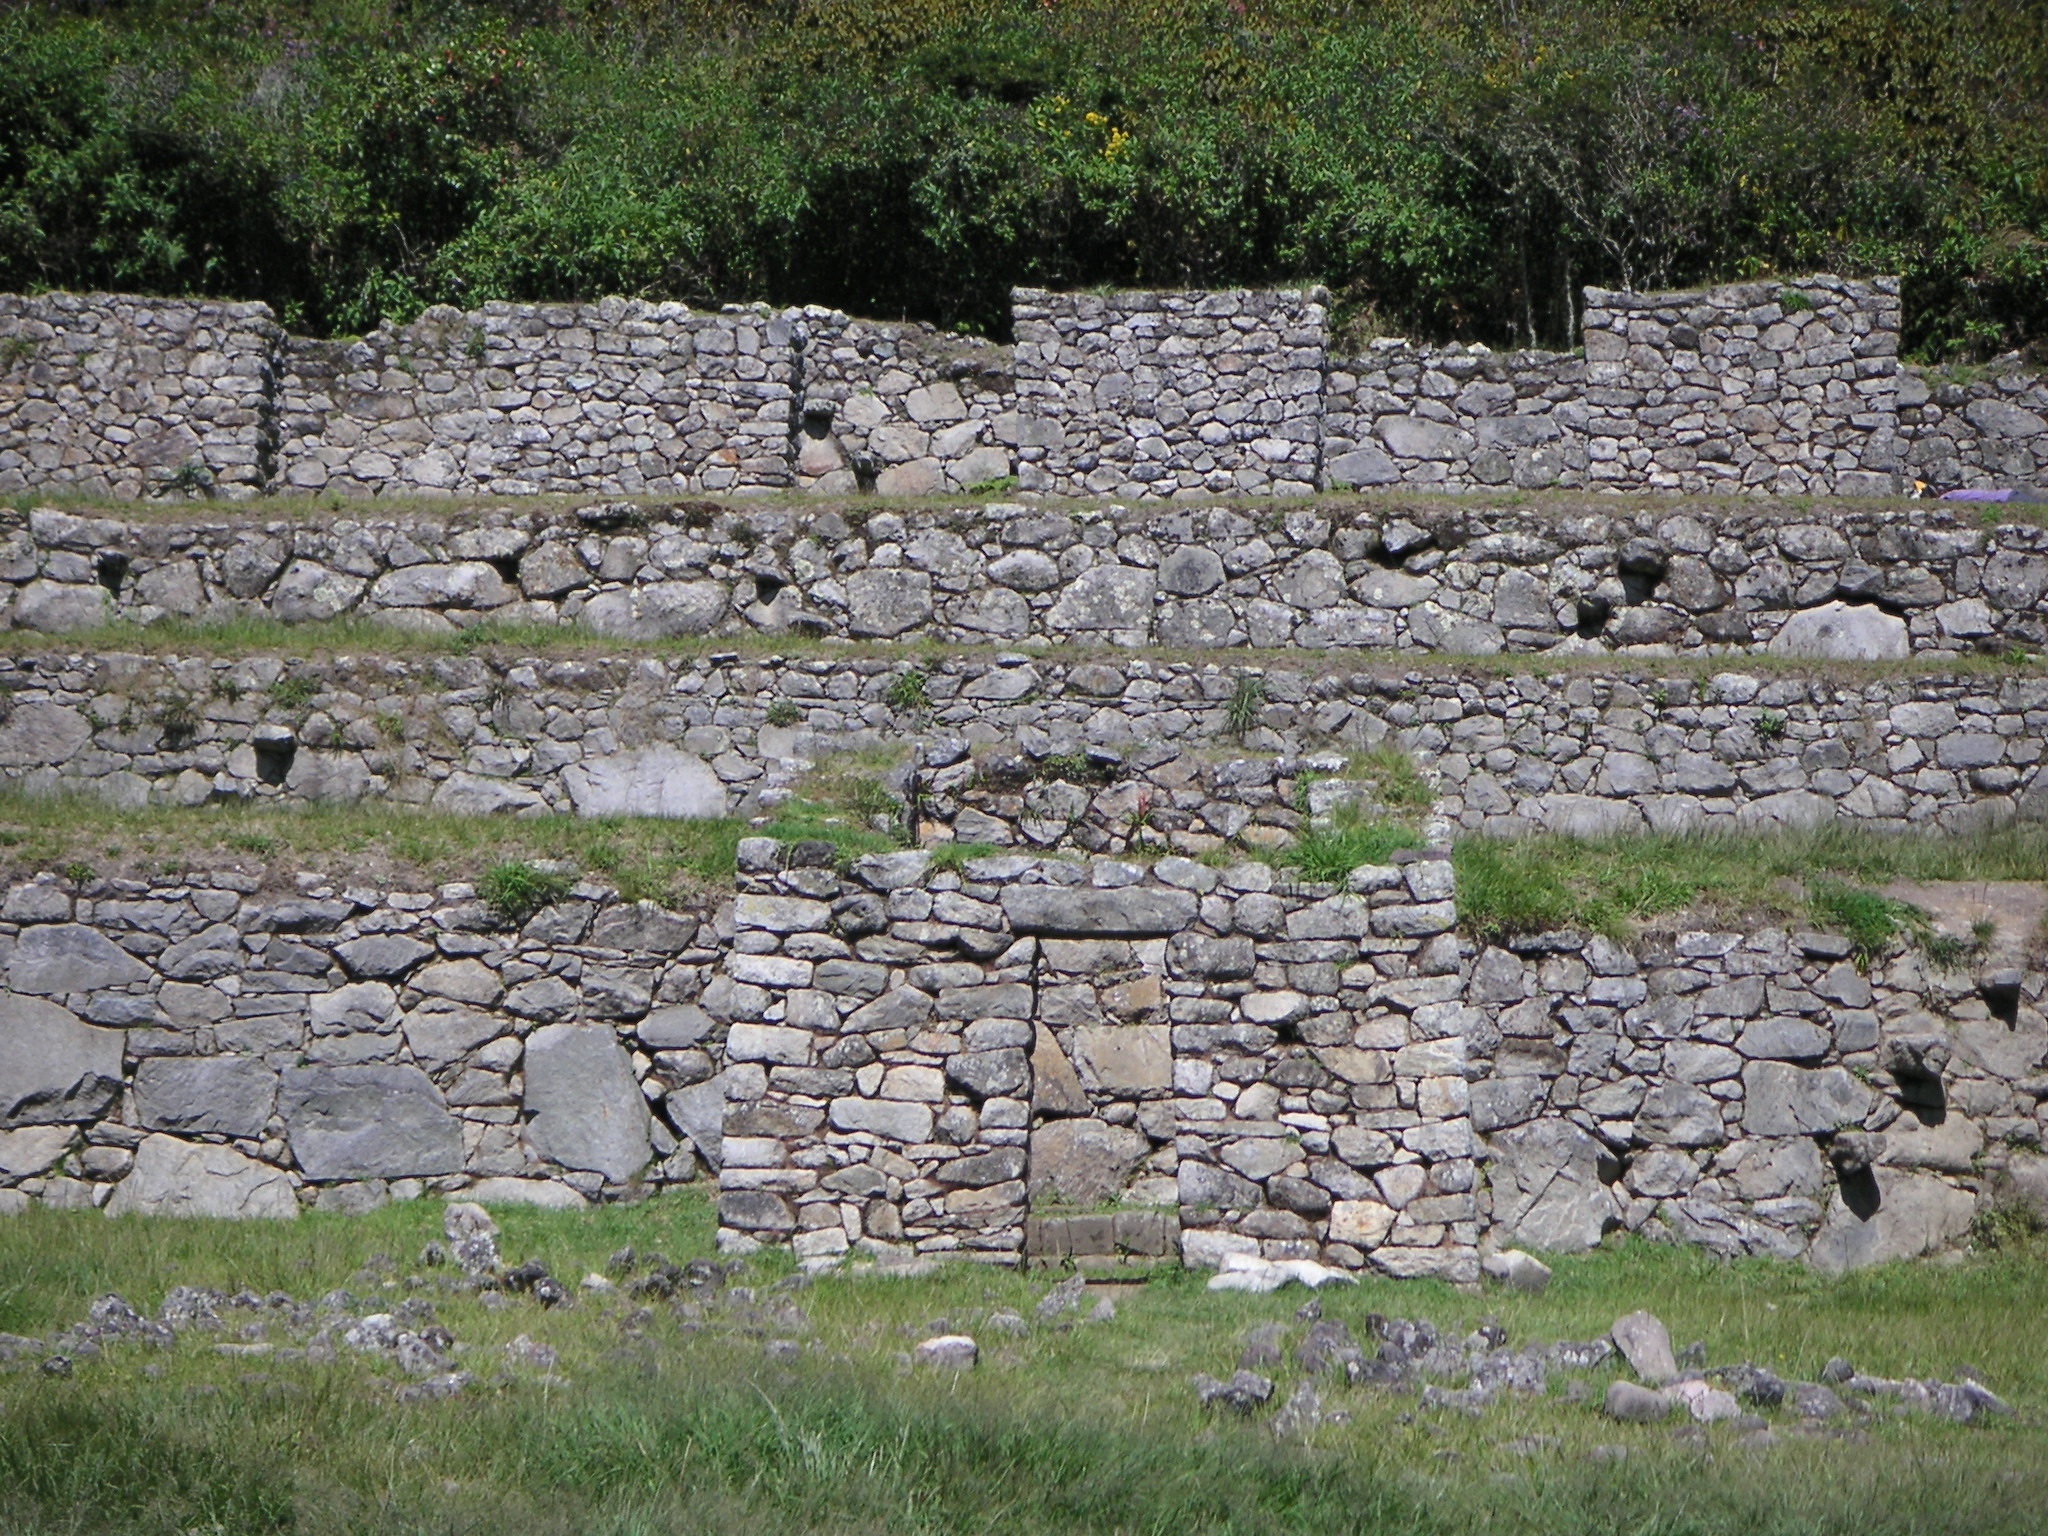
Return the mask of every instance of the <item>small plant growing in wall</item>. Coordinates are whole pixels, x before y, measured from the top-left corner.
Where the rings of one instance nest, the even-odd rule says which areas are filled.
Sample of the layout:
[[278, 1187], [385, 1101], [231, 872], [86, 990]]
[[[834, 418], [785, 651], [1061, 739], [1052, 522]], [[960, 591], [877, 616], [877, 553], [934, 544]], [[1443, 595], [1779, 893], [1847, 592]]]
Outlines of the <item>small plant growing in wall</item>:
[[1225, 705], [1225, 721], [1228, 732], [1241, 743], [1258, 726], [1260, 714], [1268, 699], [1264, 679], [1251, 674], [1241, 674], [1236, 680], [1230, 697]]
[[300, 675], [280, 678], [270, 685], [267, 693], [271, 703], [278, 708], [287, 711], [301, 711], [309, 708], [319, 692], [319, 684], [314, 680]]
[[544, 908], [565, 899], [574, 883], [567, 875], [522, 861], [507, 861], [488, 869], [478, 881], [478, 894], [495, 919], [506, 927], [519, 927]]
[[181, 694], [170, 694], [160, 698], [150, 714], [151, 722], [161, 734], [165, 748], [176, 750], [190, 743], [198, 734], [200, 719], [189, 698]]
[[1781, 291], [1779, 298], [1780, 308], [1788, 314], [1812, 310], [1814, 306], [1810, 298], [1802, 291], [1789, 288]]
[[1776, 740], [1784, 737], [1787, 727], [1787, 717], [1783, 712], [1772, 710], [1763, 710], [1758, 717], [1755, 725], [1759, 735], [1768, 740]]
[[923, 672], [913, 668], [897, 674], [888, 686], [883, 698], [889, 707], [901, 713], [910, 714], [922, 713], [930, 707], [927, 678]]
[[802, 720], [803, 714], [801, 707], [791, 700], [779, 697], [767, 706], [765, 717], [767, 725], [778, 727], [794, 726]]

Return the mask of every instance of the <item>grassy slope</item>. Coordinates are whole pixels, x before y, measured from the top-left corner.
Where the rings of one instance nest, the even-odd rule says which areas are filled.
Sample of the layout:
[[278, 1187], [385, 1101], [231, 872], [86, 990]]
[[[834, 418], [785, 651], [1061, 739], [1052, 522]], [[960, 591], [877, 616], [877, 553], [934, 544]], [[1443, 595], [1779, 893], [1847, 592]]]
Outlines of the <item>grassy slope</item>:
[[[795, 1295], [815, 1328], [796, 1363], [764, 1360], [762, 1340], [786, 1331], [716, 1308], [695, 1332], [660, 1305], [634, 1330], [616, 1300], [545, 1314], [524, 1301], [501, 1313], [427, 1289], [484, 1385], [459, 1401], [399, 1408], [361, 1358], [324, 1368], [219, 1358], [190, 1336], [171, 1354], [119, 1347], [60, 1381], [26, 1369], [0, 1377], [0, 1526], [14, 1533], [223, 1533], [871, 1531], [1308, 1532], [1951, 1533], [2035, 1530], [2048, 1485], [2048, 1362], [2028, 1324], [2048, 1303], [2048, 1269], [2036, 1252], [1882, 1270], [1832, 1282], [1794, 1268], [1635, 1246], [1561, 1262], [1550, 1293], [1536, 1299], [1382, 1281], [1324, 1294], [1324, 1309], [1362, 1333], [1368, 1311], [1417, 1316], [1460, 1331], [1493, 1314], [1517, 1343], [1598, 1335], [1622, 1312], [1646, 1305], [1717, 1363], [1747, 1358], [1807, 1377], [1837, 1353], [1876, 1373], [1931, 1375], [1974, 1366], [2019, 1409], [2016, 1419], [1986, 1428], [1880, 1421], [1847, 1438], [1782, 1437], [1768, 1453], [1739, 1451], [1718, 1428], [1701, 1447], [1656, 1429], [1606, 1425], [1587, 1404], [1506, 1402], [1477, 1419], [1417, 1410], [1413, 1399], [1331, 1388], [1324, 1403], [1355, 1414], [1300, 1445], [1276, 1445], [1261, 1421], [1205, 1420], [1192, 1405], [1190, 1372], [1228, 1373], [1244, 1328], [1290, 1318], [1303, 1293], [1214, 1297], [1174, 1270], [1118, 1295], [1115, 1320], [1005, 1339], [985, 1326], [995, 1307], [1028, 1308], [1047, 1280], [962, 1267], [922, 1281], [828, 1280]], [[92, 1213], [36, 1213], [0, 1226], [0, 1330], [45, 1331], [76, 1318], [107, 1288], [148, 1309], [176, 1282], [318, 1295], [333, 1285], [375, 1288], [357, 1267], [375, 1252], [408, 1260], [435, 1233], [439, 1210], [423, 1202], [357, 1219], [308, 1217], [292, 1226], [110, 1222]], [[688, 1193], [584, 1216], [505, 1212], [507, 1258], [538, 1257], [572, 1280], [625, 1242], [679, 1259], [709, 1250], [706, 1200]], [[959, 1381], [903, 1371], [897, 1356], [927, 1332], [952, 1326], [981, 1335], [983, 1365]], [[497, 1347], [522, 1332], [560, 1348], [559, 1383], [498, 1380]], [[1589, 1448], [1619, 1442], [1630, 1450], [1623, 1465], [1593, 1464]], [[757, 1286], [786, 1271], [782, 1258], [762, 1258], [746, 1278]], [[1555, 1437], [1532, 1451], [1507, 1444], [1529, 1434]]]

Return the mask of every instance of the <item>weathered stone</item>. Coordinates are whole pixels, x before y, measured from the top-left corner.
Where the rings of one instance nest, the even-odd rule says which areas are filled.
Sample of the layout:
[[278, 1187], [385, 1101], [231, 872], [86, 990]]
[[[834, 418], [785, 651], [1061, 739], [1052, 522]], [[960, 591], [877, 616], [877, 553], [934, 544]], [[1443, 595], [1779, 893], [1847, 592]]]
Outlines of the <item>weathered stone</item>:
[[1031, 1132], [1028, 1186], [1033, 1205], [1049, 1200], [1065, 1205], [1085, 1207], [1120, 1198], [1132, 1175], [1150, 1147], [1145, 1137], [1134, 1129], [1093, 1119], [1070, 1119], [1044, 1124]]
[[149, 978], [150, 970], [94, 928], [79, 924], [49, 924], [27, 928], [17, 937], [7, 968], [8, 987], [13, 992], [52, 996], [117, 988]]
[[1745, 1103], [1742, 1125], [1746, 1133], [1757, 1136], [1821, 1135], [1860, 1123], [1870, 1107], [1871, 1093], [1842, 1067], [1807, 1069], [1779, 1062], [1755, 1061], [1743, 1068]]
[[1773, 654], [1814, 659], [1860, 661], [1904, 659], [1911, 654], [1911, 643], [1906, 622], [1875, 607], [1833, 602], [1792, 615], [1766, 648]]
[[596, 1172], [619, 1184], [640, 1172], [652, 1156], [648, 1109], [625, 1051], [610, 1026], [555, 1024], [536, 1030], [527, 1040], [524, 1059], [524, 1109], [529, 1118], [527, 1138], [536, 1151], [567, 1168]]
[[870, 569], [858, 572], [846, 579], [848, 632], [857, 637], [891, 638], [924, 624], [932, 614], [932, 579], [926, 572], [903, 569]]
[[1167, 1091], [1172, 1087], [1172, 1057], [1168, 1028], [1163, 1025], [1077, 1026], [1072, 1035], [1078, 1066], [1104, 1091], [1123, 1096]]
[[1584, 1131], [1567, 1121], [1545, 1118], [1491, 1137], [1495, 1223], [1504, 1239], [1539, 1252], [1573, 1252], [1595, 1247], [1604, 1233], [1619, 1222], [1620, 1212], [1614, 1196], [1599, 1176], [1600, 1145]]
[[137, 1066], [134, 1089], [136, 1112], [144, 1128], [190, 1135], [211, 1133], [241, 1138], [259, 1137], [275, 1108], [278, 1075], [256, 1056], [218, 1056], [214, 1057], [152, 1057]]
[[729, 598], [725, 585], [715, 581], [649, 583], [601, 593], [586, 603], [577, 615], [578, 622], [594, 633], [616, 639], [657, 639], [709, 633], [727, 612]]
[[1610, 1330], [1610, 1337], [1640, 1381], [1652, 1388], [1662, 1387], [1679, 1373], [1668, 1332], [1660, 1320], [1647, 1311], [1635, 1311], [1617, 1320]]
[[299, 1203], [286, 1173], [254, 1160], [226, 1146], [185, 1141], [155, 1133], [144, 1138], [137, 1149], [133, 1167], [115, 1189], [105, 1208], [108, 1216], [137, 1215], [293, 1219], [299, 1214]]
[[279, 1103], [292, 1153], [306, 1177], [322, 1180], [421, 1177], [458, 1172], [462, 1166], [461, 1130], [432, 1081], [415, 1066], [362, 1065], [285, 1070]]
[[1967, 1234], [1976, 1210], [1976, 1197], [1933, 1176], [1879, 1167], [1854, 1183], [1837, 1190], [1826, 1217], [1812, 1242], [1808, 1257], [1813, 1267], [1830, 1274], [1941, 1251], [1961, 1241]]
[[579, 817], [636, 816], [687, 819], [719, 818], [727, 813], [726, 789], [716, 773], [696, 755], [665, 744], [637, 748], [598, 757], [586, 757], [563, 771], [562, 780]]
[[1012, 885], [1002, 890], [1001, 905], [1016, 933], [1111, 937], [1136, 937], [1172, 934], [1194, 923], [1199, 903], [1192, 892], [1154, 887], [1107, 888]]
[[0, 993], [0, 1128], [98, 1119], [115, 1101], [121, 1092], [123, 1037], [120, 1031], [93, 1027], [58, 1005], [35, 997]]

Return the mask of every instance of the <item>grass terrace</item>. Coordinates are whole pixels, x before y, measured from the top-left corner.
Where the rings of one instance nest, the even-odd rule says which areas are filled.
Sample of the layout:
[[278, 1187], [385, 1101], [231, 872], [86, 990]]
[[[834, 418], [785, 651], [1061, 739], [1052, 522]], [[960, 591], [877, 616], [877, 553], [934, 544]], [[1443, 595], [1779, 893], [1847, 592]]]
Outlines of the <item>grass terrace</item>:
[[[828, 840], [845, 859], [904, 846], [900, 834], [876, 829], [894, 807], [875, 777], [842, 767], [822, 774], [765, 820], [580, 819], [569, 815], [478, 819], [395, 806], [317, 807], [238, 805], [122, 811], [91, 799], [0, 794], [0, 874], [12, 879], [51, 870], [83, 887], [99, 877], [164, 878], [189, 869], [231, 864], [283, 888], [303, 869], [352, 884], [428, 887], [451, 881], [481, 882], [484, 893], [522, 890], [523, 868], [561, 884], [585, 876], [609, 882], [629, 898], [681, 902], [730, 885], [740, 837]], [[1894, 882], [2048, 880], [2048, 826], [2023, 825], [1961, 836], [1839, 828], [1803, 833], [1579, 839], [1546, 835], [1514, 840], [1466, 836], [1453, 847], [1461, 923], [1485, 940], [1556, 929], [1592, 930], [1618, 937], [1668, 919], [1733, 927], [1780, 922], [1847, 934], [1868, 954], [1926, 934], [1910, 908], [1879, 893]], [[1421, 840], [1411, 821], [1338, 818], [1279, 849], [1229, 847], [1203, 857], [1214, 865], [1259, 858], [1311, 880], [1337, 881], [1359, 864], [1381, 862]], [[945, 864], [1000, 850], [983, 845], [941, 844], [933, 852]], [[1123, 856], [1144, 862], [1165, 852], [1150, 843]], [[532, 895], [506, 894], [501, 904], [513, 915]]]
[[[1322, 1423], [1296, 1438], [1195, 1404], [1191, 1374], [1228, 1375], [1251, 1327], [1284, 1329], [1277, 1398], [1298, 1383], [1299, 1288], [1264, 1296], [1212, 1293], [1177, 1267], [1090, 1289], [1078, 1311], [1041, 1323], [1033, 1309], [1056, 1277], [951, 1265], [926, 1278], [794, 1277], [784, 1256], [758, 1255], [724, 1285], [663, 1296], [575, 1288], [622, 1246], [679, 1263], [712, 1254], [709, 1199], [686, 1192], [584, 1214], [500, 1209], [505, 1262], [539, 1261], [571, 1288], [567, 1306], [476, 1291], [418, 1257], [442, 1233], [438, 1201], [397, 1202], [365, 1217], [305, 1216], [291, 1224], [111, 1221], [96, 1213], [34, 1212], [0, 1226], [0, 1332], [40, 1338], [78, 1321], [109, 1291], [151, 1317], [174, 1285], [320, 1304], [318, 1317], [294, 1325], [280, 1309], [222, 1309], [220, 1330], [185, 1330], [171, 1347], [116, 1342], [52, 1375], [31, 1352], [0, 1368], [0, 1525], [17, 1536], [352, 1536], [515, 1531], [530, 1536], [643, 1536], [647, 1533], [1273, 1532], [1485, 1536], [1546, 1532], [1769, 1536], [1971, 1536], [2036, 1531], [2048, 1490], [2048, 1363], [2026, 1322], [2048, 1308], [2048, 1254], [2026, 1245], [1826, 1280], [1799, 1268], [1632, 1243], [1565, 1260], [1541, 1297], [1376, 1279], [1320, 1293], [1321, 1313], [1369, 1340], [1369, 1313], [1427, 1319], [1452, 1339], [1495, 1321], [1511, 1346], [1598, 1337], [1623, 1312], [1649, 1307], [1712, 1365], [1752, 1361], [1791, 1379], [1814, 1379], [1835, 1356], [1874, 1376], [1980, 1376], [2016, 1412], [1969, 1426], [1879, 1413], [1804, 1429], [1778, 1412], [1767, 1448], [1729, 1424], [1687, 1429], [1612, 1424], [1597, 1409], [1615, 1364], [1552, 1378], [1544, 1396], [1510, 1395], [1479, 1414], [1426, 1405], [1412, 1394], [1321, 1380]], [[407, 1304], [452, 1335], [451, 1361], [477, 1381], [454, 1400], [401, 1402], [390, 1359], [339, 1343], [349, 1318]], [[977, 1336], [981, 1363], [958, 1375], [908, 1363], [917, 1341], [948, 1330]], [[557, 1352], [552, 1370], [508, 1360], [506, 1346], [522, 1336]]]

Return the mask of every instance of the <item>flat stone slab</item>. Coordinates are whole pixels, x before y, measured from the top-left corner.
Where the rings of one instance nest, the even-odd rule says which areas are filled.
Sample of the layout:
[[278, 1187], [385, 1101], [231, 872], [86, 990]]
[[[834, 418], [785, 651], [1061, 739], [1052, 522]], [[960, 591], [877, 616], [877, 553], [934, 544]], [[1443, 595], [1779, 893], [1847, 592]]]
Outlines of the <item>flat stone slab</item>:
[[58, 1004], [39, 998], [0, 992], [0, 1128], [96, 1119], [114, 1103], [121, 1090], [123, 1032], [89, 1026]]
[[463, 1151], [460, 1123], [449, 1112], [441, 1093], [423, 1071], [413, 1066], [375, 1064], [286, 1070], [279, 1101], [293, 1154], [306, 1177], [322, 1181], [432, 1176], [462, 1171]]
[[1175, 934], [1194, 923], [1200, 906], [1193, 892], [1147, 887], [1108, 889], [1046, 885], [1010, 886], [1002, 892], [1001, 903], [1013, 929], [1022, 934], [1146, 937]]
[[286, 1173], [247, 1157], [228, 1146], [187, 1141], [161, 1134], [147, 1136], [137, 1150], [134, 1166], [114, 1191], [105, 1208], [108, 1216], [137, 1215], [188, 1217], [294, 1219], [299, 1215], [299, 1203]]
[[610, 1026], [556, 1024], [537, 1029], [527, 1040], [524, 1061], [525, 1074], [524, 1105], [530, 1118], [526, 1137], [535, 1150], [565, 1167], [600, 1173], [613, 1182], [622, 1182], [639, 1172], [652, 1157], [649, 1112], [625, 1051]]

